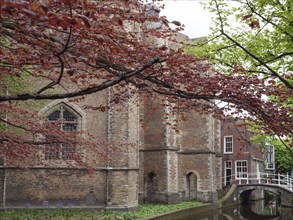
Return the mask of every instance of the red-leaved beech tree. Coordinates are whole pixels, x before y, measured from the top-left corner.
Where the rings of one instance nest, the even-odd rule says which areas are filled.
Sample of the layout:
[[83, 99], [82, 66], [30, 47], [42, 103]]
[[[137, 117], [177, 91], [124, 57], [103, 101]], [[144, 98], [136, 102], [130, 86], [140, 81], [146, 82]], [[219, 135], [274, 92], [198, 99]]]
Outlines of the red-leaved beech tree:
[[[280, 135], [292, 135], [292, 111], [291, 106], [261, 98], [265, 96], [277, 96], [281, 100], [292, 96], [292, 90], [272, 81], [264, 82], [256, 75], [231, 75], [214, 71], [208, 61], [183, 53], [183, 43], [177, 40], [176, 33], [182, 29], [179, 22], [172, 22], [179, 27], [175, 30], [170, 30], [167, 19], [158, 17], [156, 8], [143, 6], [142, 1], [121, 0], [97, 1], [75, 0], [48, 0], [40, 1], [18, 0], [1, 0], [0, 23], [0, 109], [1, 113], [0, 122], [0, 153], [6, 164], [21, 166], [32, 164], [37, 165], [44, 162], [38, 152], [40, 147], [56, 144], [56, 149], [60, 144], [86, 147], [98, 157], [106, 157], [104, 148], [119, 152], [123, 151], [123, 142], [118, 147], [96, 139], [85, 131], [64, 132], [60, 131], [60, 121], [49, 122], [44, 118], [33, 111], [49, 100], [67, 99], [78, 103], [88, 95], [96, 93], [103, 95], [106, 89], [112, 88], [110, 104], [119, 104], [135, 95], [142, 96], [156, 93], [162, 96], [162, 105], [169, 105], [181, 115], [180, 119], [185, 120], [184, 112], [193, 109], [203, 113], [210, 113], [216, 115], [232, 110], [234, 114], [255, 120], [267, 132], [273, 131]], [[88, 167], [89, 162], [82, 160], [82, 155], [73, 152], [70, 156], [75, 161], [70, 165]], [[103, 112], [110, 108], [106, 105], [97, 106], [93, 103], [84, 107], [91, 110]], [[31, 162], [32, 155], [35, 161]]]

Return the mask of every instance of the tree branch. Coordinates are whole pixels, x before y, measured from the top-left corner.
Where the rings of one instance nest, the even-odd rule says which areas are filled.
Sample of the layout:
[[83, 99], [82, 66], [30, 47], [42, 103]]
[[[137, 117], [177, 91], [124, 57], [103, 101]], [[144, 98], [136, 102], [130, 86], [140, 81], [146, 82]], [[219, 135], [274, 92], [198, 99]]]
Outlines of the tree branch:
[[292, 90], [293, 89], [293, 85], [291, 85], [291, 83], [282, 77], [275, 71], [266, 64], [261, 58], [257, 56], [252, 53], [246, 48], [237, 41], [234, 39], [224, 31], [224, 27], [222, 18], [221, 14], [217, 0], [215, 0], [217, 11], [220, 20], [221, 26], [221, 33], [228, 39], [241, 49], [247, 54], [258, 62], [263, 66], [269, 71], [271, 76], [273, 76], [277, 78], [288, 88]]
[[27, 100], [32, 99], [36, 100], [53, 99], [73, 98], [74, 97], [86, 95], [94, 93], [105, 89], [113, 86], [127, 79], [132, 77], [133, 76], [137, 75], [155, 64], [158, 63], [162, 62], [159, 58], [155, 58], [149, 62], [142, 67], [136, 70], [129, 71], [122, 74], [116, 78], [112, 80], [108, 80], [98, 85], [84, 89], [74, 92], [63, 93], [51, 94], [37, 94], [39, 93], [32, 94], [10, 95], [0, 96], [0, 102], [16, 100]]
[[23, 126], [16, 125], [2, 118], [0, 118], [0, 122], [1, 121], [4, 123], [14, 127], [17, 128], [27, 131], [32, 131]]

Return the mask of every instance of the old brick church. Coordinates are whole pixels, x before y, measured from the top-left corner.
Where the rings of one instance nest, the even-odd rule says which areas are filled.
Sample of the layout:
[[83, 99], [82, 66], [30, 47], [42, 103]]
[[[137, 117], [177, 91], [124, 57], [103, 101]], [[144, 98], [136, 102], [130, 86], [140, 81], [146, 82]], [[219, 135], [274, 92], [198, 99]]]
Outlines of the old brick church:
[[[27, 169], [5, 166], [0, 167], [0, 207], [7, 207], [88, 207], [126, 209], [136, 209], [139, 203], [174, 203], [184, 200], [214, 201], [217, 196], [217, 190], [221, 188], [220, 123], [210, 115], [201, 115], [190, 110], [187, 114], [187, 120], [179, 122], [177, 126], [179, 132], [175, 131], [170, 124], [171, 120], [178, 116], [171, 114], [168, 105], [163, 105], [158, 97], [140, 97], [136, 95], [129, 96], [123, 103], [112, 105], [104, 111], [95, 111], [83, 107], [94, 102], [96, 106], [109, 106], [113, 93], [112, 88], [99, 93], [90, 95], [78, 102], [67, 100], [46, 101], [34, 108], [35, 114], [46, 118], [50, 121], [62, 120], [61, 131], [88, 131], [93, 134], [93, 138], [101, 142], [121, 144], [121, 150], [115, 151], [107, 146], [99, 148], [100, 154], [93, 154], [81, 145], [74, 148], [65, 145], [58, 152], [45, 149], [39, 152], [40, 157], [44, 163], [34, 163]], [[71, 151], [79, 151], [83, 156], [83, 160], [91, 164], [93, 171], [89, 174], [86, 169], [82, 169], [70, 164], [70, 155]], [[74, 90], [69, 83], [58, 89]]]
[[[88, 103], [107, 104], [111, 90], [86, 97], [82, 102], [74, 103], [64, 100], [48, 102], [39, 109], [37, 113], [47, 117], [49, 121], [63, 118], [62, 130], [89, 130], [100, 140], [123, 143], [123, 151], [114, 152], [107, 148], [103, 149], [109, 160], [85, 153], [84, 159], [89, 161], [95, 157], [92, 163], [94, 170], [90, 176], [85, 169], [74, 168], [65, 162], [70, 159], [67, 154], [74, 149], [67, 148], [53, 155], [47, 152], [43, 153], [44, 165], [36, 164], [25, 170], [12, 167], [0, 167], [0, 203], [2, 207], [21, 206], [30, 206], [53, 207], [62, 206], [66, 207], [87, 206], [129, 209], [136, 208], [139, 203], [174, 203], [184, 200], [196, 199], [203, 201], [212, 201], [216, 195], [217, 189], [221, 187], [221, 164], [219, 140], [219, 123], [209, 115], [201, 115], [191, 111], [187, 115], [188, 120], [179, 123], [178, 127], [181, 132], [175, 132], [168, 122], [170, 116], [168, 107], [161, 105], [156, 98], [145, 98], [137, 105], [138, 97], [133, 96], [120, 105], [114, 105], [105, 112], [86, 110], [81, 107]], [[157, 109], [150, 114], [148, 114], [155, 105]], [[81, 146], [77, 150], [84, 150]]]

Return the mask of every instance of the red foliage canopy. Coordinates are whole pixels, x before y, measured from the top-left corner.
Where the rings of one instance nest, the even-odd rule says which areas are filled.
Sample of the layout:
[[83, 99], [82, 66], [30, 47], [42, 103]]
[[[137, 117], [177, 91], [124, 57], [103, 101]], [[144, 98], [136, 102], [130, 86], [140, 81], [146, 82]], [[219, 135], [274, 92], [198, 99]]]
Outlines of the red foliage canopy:
[[[169, 103], [176, 103], [175, 107], [181, 111], [193, 109], [206, 113], [218, 113], [231, 109], [236, 113], [255, 120], [267, 131], [273, 131], [280, 135], [292, 135], [292, 110], [290, 106], [268, 99], [262, 99], [263, 96], [275, 96], [285, 100], [292, 95], [292, 91], [272, 80], [270, 84], [266, 84], [255, 75], [249, 76], [242, 74], [232, 76], [224, 73], [213, 72], [210, 64], [206, 61], [183, 53], [183, 45], [174, 36], [181, 27], [179, 22], [173, 22], [179, 26], [175, 31], [168, 28], [166, 19], [150, 15], [140, 1], [123, 0], [99, 1], [73, 0], [62, 0], [58, 1], [50, 0], [37, 1], [21, 0], [1, 0], [0, 17], [0, 86], [2, 90], [0, 94], [1, 126], [0, 144], [2, 156], [9, 157], [22, 157], [31, 152], [38, 146], [47, 143], [34, 141], [34, 135], [40, 134], [47, 135], [48, 132], [56, 137], [56, 141], [63, 142], [77, 142], [86, 140], [77, 140], [76, 136], [58, 138], [59, 130], [40, 125], [38, 117], [30, 114], [23, 103], [29, 100], [49, 100], [67, 98], [77, 98], [113, 87], [117, 93], [115, 97], [117, 103], [129, 94], [129, 88], [133, 93], [142, 94], [157, 93], [167, 96]], [[67, 83], [75, 84], [77, 89], [73, 90], [60, 89]], [[23, 132], [17, 133], [7, 129], [7, 125]], [[34, 86], [28, 85], [28, 81], [38, 82]], [[6, 117], [8, 113], [12, 113], [18, 117]], [[21, 135], [29, 131], [33, 136]], [[104, 106], [97, 110], [105, 110]]]

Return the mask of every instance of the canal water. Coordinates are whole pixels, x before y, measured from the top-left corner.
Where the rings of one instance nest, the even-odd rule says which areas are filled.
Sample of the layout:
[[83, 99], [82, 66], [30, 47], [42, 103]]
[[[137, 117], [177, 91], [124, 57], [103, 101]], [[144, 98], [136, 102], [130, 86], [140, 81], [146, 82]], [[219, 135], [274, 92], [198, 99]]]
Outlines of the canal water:
[[253, 201], [249, 203], [251, 204], [245, 205], [239, 205], [222, 208], [208, 211], [199, 213], [189, 213], [186, 215], [174, 220], [264, 220], [268, 219], [273, 220], [293, 220], [293, 208], [283, 207], [278, 207], [275, 202], [269, 204], [265, 204], [263, 199], [259, 201]]

